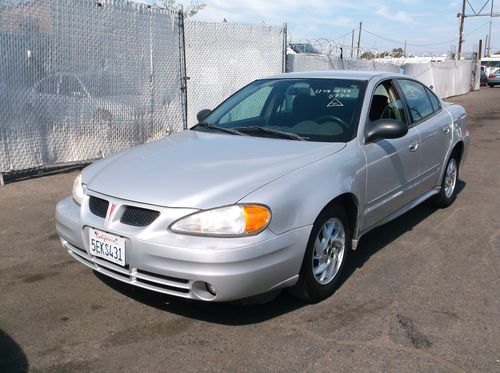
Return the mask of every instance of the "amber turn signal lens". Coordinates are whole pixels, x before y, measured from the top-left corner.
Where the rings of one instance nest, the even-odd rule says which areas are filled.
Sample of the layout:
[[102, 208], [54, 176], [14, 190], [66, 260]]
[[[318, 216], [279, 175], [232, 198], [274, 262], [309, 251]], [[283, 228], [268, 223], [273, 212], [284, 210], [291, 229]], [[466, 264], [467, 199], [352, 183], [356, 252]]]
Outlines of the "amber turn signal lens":
[[253, 233], [258, 232], [266, 228], [270, 220], [271, 216], [269, 209], [263, 206], [259, 205], [243, 205], [243, 209], [246, 223], [245, 229], [245, 233], [249, 234]]

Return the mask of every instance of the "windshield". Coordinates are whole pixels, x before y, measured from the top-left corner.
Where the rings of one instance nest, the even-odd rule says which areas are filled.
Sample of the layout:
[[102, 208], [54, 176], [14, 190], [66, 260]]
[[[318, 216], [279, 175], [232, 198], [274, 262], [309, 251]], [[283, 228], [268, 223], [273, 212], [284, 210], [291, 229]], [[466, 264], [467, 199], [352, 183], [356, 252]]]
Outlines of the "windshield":
[[[229, 129], [235, 129], [250, 136], [277, 137], [278, 132], [296, 135], [287, 137], [303, 140], [329, 142], [348, 142], [355, 136], [366, 83], [365, 81], [336, 79], [279, 79], [255, 81], [233, 95], [211, 113], [204, 122], [211, 125]], [[209, 127], [196, 126], [196, 130], [207, 131], [214, 130]]]

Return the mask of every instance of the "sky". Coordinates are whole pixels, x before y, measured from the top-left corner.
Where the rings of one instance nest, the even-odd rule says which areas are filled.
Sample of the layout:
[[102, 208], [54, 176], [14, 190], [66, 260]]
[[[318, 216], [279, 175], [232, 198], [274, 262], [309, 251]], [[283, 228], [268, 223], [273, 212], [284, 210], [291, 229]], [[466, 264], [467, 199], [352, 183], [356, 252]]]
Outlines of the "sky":
[[[198, 20], [238, 22], [281, 26], [286, 21], [288, 28], [288, 37], [293, 42], [305, 41], [309, 40], [314, 41], [323, 38], [347, 45], [351, 45], [351, 32], [358, 27], [361, 20], [365, 31], [361, 35], [361, 49], [380, 51], [403, 47], [406, 39], [408, 52], [417, 52], [423, 55], [427, 52], [435, 54], [449, 51], [458, 44], [459, 21], [457, 15], [461, 10], [462, 0], [287, 0], [202, 0], [207, 6], [192, 19]], [[463, 51], [470, 52], [482, 38], [483, 43], [489, 27], [489, 17], [465, 18]], [[493, 18], [492, 37], [492, 53], [500, 50], [500, 17]], [[469, 0], [471, 4], [477, 12], [487, 0]], [[500, 0], [496, 1], [494, 12], [500, 12]], [[192, 1], [182, 0], [177, 2], [188, 6]], [[159, 0], [134, 0], [140, 2], [153, 3]], [[473, 13], [469, 6], [465, 14]], [[358, 34], [356, 30], [355, 37], [356, 42]]]

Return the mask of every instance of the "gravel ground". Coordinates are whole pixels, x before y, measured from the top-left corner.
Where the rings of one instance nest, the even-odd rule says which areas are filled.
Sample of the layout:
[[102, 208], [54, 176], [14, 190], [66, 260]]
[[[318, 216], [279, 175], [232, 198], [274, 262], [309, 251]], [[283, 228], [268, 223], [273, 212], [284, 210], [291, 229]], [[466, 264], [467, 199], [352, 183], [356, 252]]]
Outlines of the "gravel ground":
[[444, 210], [436, 210], [424, 204], [364, 237], [349, 266], [343, 283], [332, 297], [316, 305], [304, 304], [285, 294], [265, 305], [208, 304], [182, 300], [133, 288], [102, 277], [71, 259], [61, 246], [54, 229], [54, 208], [57, 201], [69, 193], [75, 172], [11, 183], [0, 189], [0, 371], [64, 372], [69, 371], [247, 371], [326, 371], [500, 372], [500, 140], [500, 90], [498, 86], [451, 99], [464, 105], [468, 111], [472, 141], [469, 157], [462, 171], [459, 195], [454, 205]]

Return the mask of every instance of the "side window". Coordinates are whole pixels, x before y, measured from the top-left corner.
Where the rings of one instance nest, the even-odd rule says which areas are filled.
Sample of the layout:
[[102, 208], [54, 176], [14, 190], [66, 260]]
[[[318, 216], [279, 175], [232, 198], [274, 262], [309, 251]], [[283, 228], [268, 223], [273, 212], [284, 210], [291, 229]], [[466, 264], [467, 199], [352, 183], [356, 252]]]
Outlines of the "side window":
[[259, 89], [255, 92], [246, 98], [235, 106], [221, 118], [219, 122], [220, 124], [225, 123], [250, 119], [260, 117], [262, 113], [265, 104], [272, 90], [272, 87], [266, 86]]
[[406, 100], [409, 110], [412, 124], [432, 114], [434, 110], [428, 94], [427, 95], [426, 89], [423, 85], [414, 81], [404, 79], [400, 79], [399, 82]]
[[84, 92], [79, 82], [75, 77], [71, 76], [63, 76], [62, 79], [59, 91], [59, 94], [67, 96], [83, 96]]
[[54, 94], [54, 95], [58, 93], [58, 86], [60, 78], [58, 75], [54, 75], [56, 76], [51, 76], [43, 80], [39, 83], [37, 88], [37, 92], [44, 94]]
[[431, 90], [426, 87], [426, 90], [431, 101], [434, 111], [438, 111], [441, 107], [439, 100], [436, 96]]
[[384, 118], [389, 119], [395, 119], [407, 124], [407, 121], [403, 104], [398, 94], [391, 81], [389, 80], [378, 85], [374, 92], [369, 113], [369, 118], [371, 122]]

